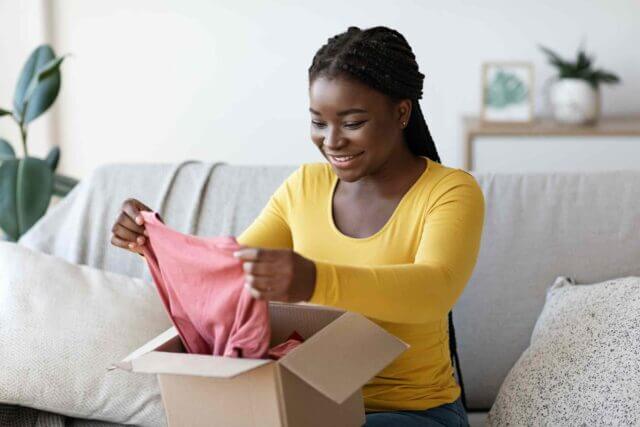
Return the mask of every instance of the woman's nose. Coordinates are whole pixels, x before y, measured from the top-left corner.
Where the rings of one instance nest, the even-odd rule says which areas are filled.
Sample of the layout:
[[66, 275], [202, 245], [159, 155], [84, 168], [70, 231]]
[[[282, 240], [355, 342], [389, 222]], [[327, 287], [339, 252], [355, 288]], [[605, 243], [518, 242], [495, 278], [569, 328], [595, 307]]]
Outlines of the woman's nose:
[[342, 147], [346, 145], [346, 141], [341, 135], [336, 132], [329, 132], [323, 141], [323, 145], [333, 150], [338, 150]]

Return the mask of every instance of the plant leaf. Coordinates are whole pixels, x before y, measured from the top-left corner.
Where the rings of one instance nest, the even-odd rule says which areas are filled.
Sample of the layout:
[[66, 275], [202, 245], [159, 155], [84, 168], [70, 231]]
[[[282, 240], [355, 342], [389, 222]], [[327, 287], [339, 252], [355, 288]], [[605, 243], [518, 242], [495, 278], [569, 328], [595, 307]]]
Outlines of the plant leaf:
[[38, 73], [38, 78], [40, 81], [54, 74], [59, 68], [63, 61], [68, 55], [63, 55], [50, 61], [42, 67], [42, 68]]
[[580, 71], [584, 70], [589, 69], [592, 63], [592, 58], [588, 57], [584, 51], [580, 50], [578, 53], [576, 65], [576, 70]]
[[0, 159], [0, 226], [11, 240], [16, 241], [42, 217], [46, 211], [50, 202], [53, 186], [53, 173], [44, 160], [32, 157], [28, 157], [21, 159]]
[[15, 192], [16, 198], [16, 210], [18, 219], [19, 231], [20, 236], [30, 229], [45, 213], [50, 202], [53, 188], [53, 173], [48, 165], [44, 160], [32, 157], [21, 158], [18, 166]]
[[53, 77], [56, 72], [67, 55], [63, 55], [63, 56], [55, 58], [44, 64], [34, 77], [29, 84], [26, 91], [25, 98], [26, 102], [28, 102], [37, 87], [41, 82], [50, 77]]
[[0, 159], [0, 226], [8, 237], [13, 241], [17, 241], [19, 237], [19, 231], [15, 193], [17, 173], [19, 159]]
[[44, 44], [37, 47], [31, 54], [24, 65], [17, 84], [14, 95], [14, 114], [20, 121], [24, 114], [26, 97], [26, 93], [30, 83], [37, 75], [39, 69], [50, 61], [55, 58], [55, 54], [51, 46]]
[[620, 81], [619, 77], [616, 75], [612, 73], [600, 69], [593, 72], [593, 77], [600, 82], [607, 83], [619, 83]]
[[61, 78], [59, 68], [65, 56], [53, 59], [42, 66], [30, 83], [25, 94], [25, 103], [24, 122], [29, 123], [42, 114], [53, 104], [59, 92]]
[[541, 45], [539, 45], [539, 47], [548, 57], [550, 63], [561, 69], [565, 68], [567, 66], [567, 62], [560, 57], [560, 56], [550, 49], [545, 47]]
[[15, 158], [15, 152], [13, 148], [9, 142], [7, 140], [0, 138], [0, 159], [5, 158]]
[[47, 155], [45, 159], [45, 161], [49, 166], [52, 172], [55, 172], [56, 168], [57, 168], [60, 156], [60, 149], [58, 146], [54, 146]]
[[0, 108], [0, 116], [8, 115], [12, 115], [12, 112], [9, 110], [7, 110]]

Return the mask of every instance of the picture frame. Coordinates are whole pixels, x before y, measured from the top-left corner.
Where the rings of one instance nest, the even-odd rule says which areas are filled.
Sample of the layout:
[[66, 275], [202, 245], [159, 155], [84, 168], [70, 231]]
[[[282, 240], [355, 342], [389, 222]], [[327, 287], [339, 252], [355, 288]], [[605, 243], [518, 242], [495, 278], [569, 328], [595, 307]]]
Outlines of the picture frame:
[[482, 63], [481, 84], [482, 95], [481, 100], [481, 111], [480, 118], [482, 122], [493, 123], [531, 123], [534, 119], [533, 95], [534, 91], [534, 67], [531, 62], [521, 61], [491, 61]]

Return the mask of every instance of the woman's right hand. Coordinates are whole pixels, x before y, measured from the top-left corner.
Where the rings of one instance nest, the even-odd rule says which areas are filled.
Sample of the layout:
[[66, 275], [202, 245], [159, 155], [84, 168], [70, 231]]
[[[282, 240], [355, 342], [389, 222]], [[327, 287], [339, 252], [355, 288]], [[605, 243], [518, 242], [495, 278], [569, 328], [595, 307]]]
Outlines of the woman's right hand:
[[149, 207], [135, 199], [126, 199], [122, 206], [122, 210], [113, 226], [111, 230], [113, 234], [110, 242], [115, 246], [123, 248], [142, 255], [142, 247], [146, 241], [147, 232], [144, 226], [144, 221], [139, 212], [152, 210]]

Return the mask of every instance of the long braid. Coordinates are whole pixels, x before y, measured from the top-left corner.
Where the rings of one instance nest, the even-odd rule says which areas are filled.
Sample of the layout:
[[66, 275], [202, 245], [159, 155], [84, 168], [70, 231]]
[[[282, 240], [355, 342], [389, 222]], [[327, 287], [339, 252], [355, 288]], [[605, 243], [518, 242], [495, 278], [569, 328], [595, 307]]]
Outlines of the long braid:
[[[349, 26], [347, 31], [333, 36], [317, 51], [308, 70], [310, 84], [318, 77], [334, 78], [340, 76], [351, 77], [385, 94], [392, 100], [410, 99], [412, 103], [411, 114], [407, 125], [404, 129], [404, 138], [411, 152], [415, 155], [425, 156], [434, 161], [441, 163], [436, 147], [422, 112], [418, 100], [422, 98], [424, 75], [419, 70], [414, 53], [404, 36], [397, 31], [384, 26], [377, 26], [363, 30], [355, 26]], [[466, 399], [458, 356], [452, 310], [448, 314], [449, 334], [449, 346], [452, 364], [456, 367], [463, 405], [466, 410]]]

